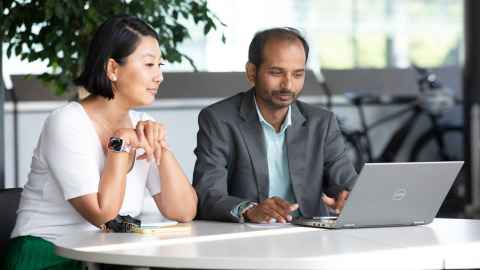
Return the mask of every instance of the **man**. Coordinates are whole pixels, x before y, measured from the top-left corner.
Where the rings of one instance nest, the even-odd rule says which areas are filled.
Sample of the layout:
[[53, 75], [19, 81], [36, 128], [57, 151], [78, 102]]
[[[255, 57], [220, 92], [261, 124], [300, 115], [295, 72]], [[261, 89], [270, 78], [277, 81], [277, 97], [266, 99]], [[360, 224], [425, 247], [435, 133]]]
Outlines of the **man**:
[[302, 91], [309, 48], [304, 38], [294, 28], [274, 28], [257, 33], [250, 44], [246, 75], [253, 88], [247, 91], [221, 101], [202, 110], [199, 116], [199, 129], [195, 153], [197, 157], [193, 179], [193, 184], [199, 196], [198, 218], [223, 221], [264, 223], [273, 222], [289, 223], [295, 215], [312, 216], [324, 216], [329, 214], [329, 209], [339, 213], [344, 204], [357, 173], [346, 155], [344, 143], [333, 113], [298, 101], [297, 97]]

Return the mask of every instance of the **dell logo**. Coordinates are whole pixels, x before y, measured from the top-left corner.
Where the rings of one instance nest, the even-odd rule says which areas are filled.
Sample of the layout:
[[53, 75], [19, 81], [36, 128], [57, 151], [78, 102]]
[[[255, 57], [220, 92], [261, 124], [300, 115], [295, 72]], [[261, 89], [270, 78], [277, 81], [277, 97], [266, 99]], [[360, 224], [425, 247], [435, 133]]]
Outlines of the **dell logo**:
[[408, 191], [404, 188], [399, 188], [401, 189], [397, 189], [393, 194], [392, 199], [397, 201], [401, 200], [406, 196], [407, 192]]

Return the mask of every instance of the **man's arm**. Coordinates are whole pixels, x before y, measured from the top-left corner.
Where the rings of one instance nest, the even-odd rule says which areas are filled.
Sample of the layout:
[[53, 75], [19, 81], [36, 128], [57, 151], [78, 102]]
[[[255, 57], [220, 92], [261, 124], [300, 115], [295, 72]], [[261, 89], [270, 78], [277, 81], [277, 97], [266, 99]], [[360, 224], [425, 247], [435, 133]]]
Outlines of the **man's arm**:
[[[324, 166], [325, 170], [324, 175], [325, 175], [324, 180], [325, 193], [331, 197], [338, 198], [339, 195], [343, 190], [350, 191], [354, 184], [357, 174], [350, 159], [348, 158], [344, 141], [344, 139], [339, 128], [335, 117], [332, 112], [330, 115], [325, 150], [324, 148], [325, 161]], [[343, 198], [346, 195], [342, 195]]]
[[197, 159], [195, 166], [193, 178], [193, 185], [197, 193], [199, 199], [198, 208], [198, 218], [203, 219], [238, 222], [239, 218], [231, 214], [232, 209], [245, 200], [228, 194], [228, 179], [229, 159], [232, 154], [229, 146], [232, 139], [213, 112], [207, 108], [201, 111], [198, 118], [199, 128], [197, 136], [197, 146], [195, 152]]

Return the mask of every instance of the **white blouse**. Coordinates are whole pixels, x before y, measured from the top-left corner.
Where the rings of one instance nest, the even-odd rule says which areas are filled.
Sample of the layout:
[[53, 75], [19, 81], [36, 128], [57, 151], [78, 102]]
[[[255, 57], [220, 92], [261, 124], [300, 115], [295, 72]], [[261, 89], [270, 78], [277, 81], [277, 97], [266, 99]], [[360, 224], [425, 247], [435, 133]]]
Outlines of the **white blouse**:
[[[43, 238], [54, 243], [59, 236], [72, 231], [95, 229], [95, 227], [86, 221], [72, 206], [67, 200], [85, 195], [98, 192], [100, 178], [106, 158], [101, 145], [93, 123], [82, 106], [76, 102], [72, 102], [51, 113], [44, 124], [37, 146], [33, 154], [29, 176], [21, 197], [16, 224], [11, 237], [30, 235]], [[125, 195], [120, 212], [121, 215], [137, 216], [141, 213], [146, 189], [152, 196], [160, 192], [160, 179], [157, 166], [154, 161], [136, 160], [133, 169], [127, 174]], [[154, 119], [145, 113], [130, 111], [130, 117], [134, 126], [141, 120], [150, 120]], [[142, 154], [141, 151], [137, 151], [137, 156]]]

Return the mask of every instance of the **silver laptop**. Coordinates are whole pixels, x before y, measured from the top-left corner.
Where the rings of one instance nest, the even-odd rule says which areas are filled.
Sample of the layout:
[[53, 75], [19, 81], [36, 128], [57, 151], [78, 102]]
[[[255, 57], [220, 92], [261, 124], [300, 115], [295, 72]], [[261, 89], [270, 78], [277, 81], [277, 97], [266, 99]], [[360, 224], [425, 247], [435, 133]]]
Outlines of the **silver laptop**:
[[291, 223], [297, 225], [335, 229], [348, 228], [420, 225], [432, 222], [464, 163], [463, 161], [452, 161], [450, 162], [422, 162], [400, 163], [367, 163], [362, 169], [343, 209], [338, 217], [303, 217], [295, 218]]

